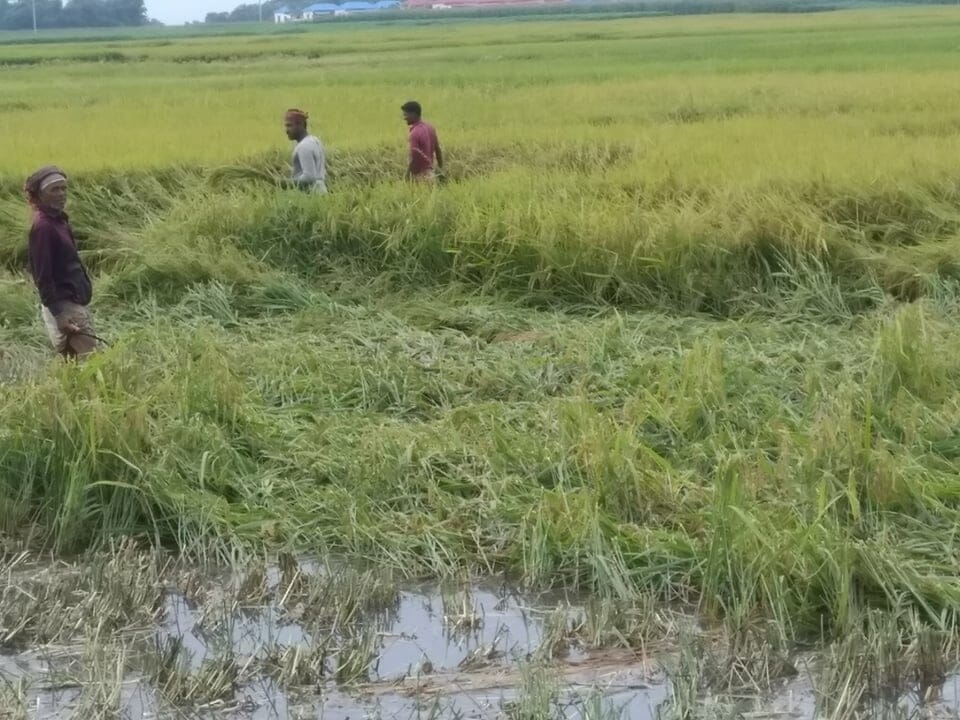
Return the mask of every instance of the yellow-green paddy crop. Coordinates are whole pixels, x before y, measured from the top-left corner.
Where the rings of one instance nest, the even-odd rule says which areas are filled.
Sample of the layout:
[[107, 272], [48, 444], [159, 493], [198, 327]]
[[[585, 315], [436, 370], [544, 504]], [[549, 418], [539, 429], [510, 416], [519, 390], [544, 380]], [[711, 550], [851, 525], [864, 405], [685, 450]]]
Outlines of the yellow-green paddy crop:
[[[960, 434], [960, 65], [956, 62], [960, 9], [919, 7], [803, 15], [750, 15], [325, 26], [294, 33], [0, 44], [0, 531], [65, 553], [131, 534], [189, 553], [265, 546], [363, 560], [410, 576], [502, 572], [528, 585], [572, 588], [624, 600], [640, 596], [691, 603], [735, 630], [774, 621], [786, 640], [847, 634], [875, 610], [898, 609], [926, 627], [952, 628], [960, 601]], [[51, 360], [24, 265], [27, 212], [18, 188], [26, 171], [51, 160], [71, 171], [73, 221], [96, 282], [95, 317], [111, 347], [80, 368]], [[261, 178], [284, 171], [283, 109], [304, 106], [330, 151], [331, 195], [320, 198], [279, 191]], [[450, 183], [434, 189], [403, 185], [405, 135], [398, 106], [410, 97], [422, 100], [448, 151]]]

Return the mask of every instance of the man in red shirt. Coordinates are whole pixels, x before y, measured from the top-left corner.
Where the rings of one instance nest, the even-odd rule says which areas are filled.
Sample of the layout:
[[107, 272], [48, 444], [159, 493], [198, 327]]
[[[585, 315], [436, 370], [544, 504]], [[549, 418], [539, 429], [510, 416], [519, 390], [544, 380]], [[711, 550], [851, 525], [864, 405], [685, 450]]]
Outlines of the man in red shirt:
[[424, 182], [432, 182], [435, 176], [434, 167], [434, 158], [436, 158], [436, 169], [441, 172], [443, 168], [443, 155], [435, 128], [422, 120], [422, 108], [419, 102], [411, 101], [404, 104], [402, 108], [404, 118], [409, 127], [410, 158], [406, 178]]

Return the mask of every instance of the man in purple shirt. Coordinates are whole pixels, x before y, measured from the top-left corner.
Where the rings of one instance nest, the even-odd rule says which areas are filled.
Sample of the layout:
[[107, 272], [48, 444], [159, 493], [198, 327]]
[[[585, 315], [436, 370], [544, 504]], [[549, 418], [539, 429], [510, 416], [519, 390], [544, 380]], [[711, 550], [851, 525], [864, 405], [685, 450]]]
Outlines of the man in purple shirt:
[[47, 166], [37, 171], [26, 180], [25, 191], [34, 212], [33, 221], [29, 236], [29, 267], [40, 296], [42, 317], [51, 341], [58, 352], [65, 357], [82, 358], [96, 350], [97, 340], [92, 327], [88, 307], [92, 297], [92, 283], [79, 255], [76, 242], [65, 211], [68, 181], [65, 173], [55, 166]]
[[436, 169], [441, 172], [443, 168], [443, 155], [435, 128], [422, 120], [422, 108], [419, 102], [411, 101], [404, 104], [402, 108], [404, 118], [409, 127], [410, 158], [406, 175], [408, 179], [426, 182], [432, 182], [435, 176], [434, 167], [434, 158], [436, 158]]

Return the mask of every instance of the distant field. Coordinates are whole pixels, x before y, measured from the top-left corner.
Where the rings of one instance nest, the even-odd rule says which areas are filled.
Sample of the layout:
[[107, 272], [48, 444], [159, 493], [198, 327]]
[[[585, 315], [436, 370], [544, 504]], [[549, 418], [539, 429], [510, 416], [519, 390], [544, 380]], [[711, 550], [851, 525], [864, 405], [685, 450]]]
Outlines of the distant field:
[[495, 22], [412, 28], [342, 28], [331, 25], [291, 36], [209, 37], [0, 47], [0, 63], [64, 62], [4, 68], [0, 117], [0, 170], [19, 174], [55, 153], [65, 165], [78, 169], [162, 167], [177, 163], [217, 163], [284, 145], [277, 117], [292, 103], [312, 108], [318, 129], [332, 148], [355, 149], [403, 141], [396, 108], [408, 96], [421, 97], [451, 143], [468, 145], [597, 140], [629, 143], [644, 155], [630, 168], [633, 176], [662, 177], [664, 163], [682, 179], [747, 182], [824, 177], [851, 181], [935, 177], [951, 168], [956, 153], [957, 93], [956, 42], [960, 13], [954, 9], [921, 9], [796, 16], [726, 16], [509, 24]]
[[[460, 22], [396, 26], [324, 24], [291, 34], [177, 37], [160, 33], [134, 39], [0, 45], [0, 505], [0, 531], [67, 552], [131, 533], [192, 553], [278, 547], [371, 562], [405, 576], [506, 573], [523, 583], [582, 591], [628, 603], [686, 601], [729, 634], [732, 654], [866, 636], [836, 667], [861, 667], [863, 657], [939, 643], [954, 650], [960, 593], [960, 324], [960, 7], [912, 7], [810, 14]], [[113, 347], [80, 370], [50, 362], [32, 288], [22, 275], [26, 213], [19, 189], [25, 172], [53, 160], [75, 175], [73, 216], [97, 279], [96, 318]], [[286, 171], [281, 112], [290, 105], [306, 107], [331, 154], [331, 196], [317, 199], [278, 191], [256, 177]], [[405, 136], [398, 106], [410, 97], [422, 100], [448, 151], [450, 184], [432, 191], [402, 184]], [[873, 644], [879, 616], [898, 648]]]

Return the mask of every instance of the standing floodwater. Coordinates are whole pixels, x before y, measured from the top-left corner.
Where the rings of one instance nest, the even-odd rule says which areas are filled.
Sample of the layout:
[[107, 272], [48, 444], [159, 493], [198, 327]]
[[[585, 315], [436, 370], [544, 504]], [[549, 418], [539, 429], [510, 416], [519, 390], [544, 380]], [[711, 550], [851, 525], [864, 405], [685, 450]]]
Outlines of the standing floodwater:
[[[829, 694], [848, 687], [856, 672], [869, 679], [873, 687], [854, 700], [860, 707], [946, 718], [958, 707], [957, 683], [946, 676], [947, 656], [901, 654], [894, 664], [864, 666], [849, 662], [842, 653], [856, 652], [867, 662], [869, 647], [852, 638], [819, 654], [778, 651], [770, 646], [726, 654], [732, 638], [706, 628], [688, 615], [651, 603], [627, 603], [557, 594], [525, 595], [498, 581], [449, 580], [421, 585], [399, 584], [383, 573], [353, 570], [281, 556], [279, 564], [245, 563], [242, 570], [188, 567], [123, 546], [118, 552], [95, 554], [80, 564], [38, 566], [24, 554], [7, 561], [3, 569], [7, 582], [0, 596], [0, 704], [9, 719], [128, 718], [132, 720], [190, 717], [247, 720], [385, 718], [629, 719], [678, 718], [696, 708], [713, 713], [702, 717], [819, 718], [826, 707], [843, 707]], [[878, 626], [870, 642], [883, 643], [894, 637]]]

